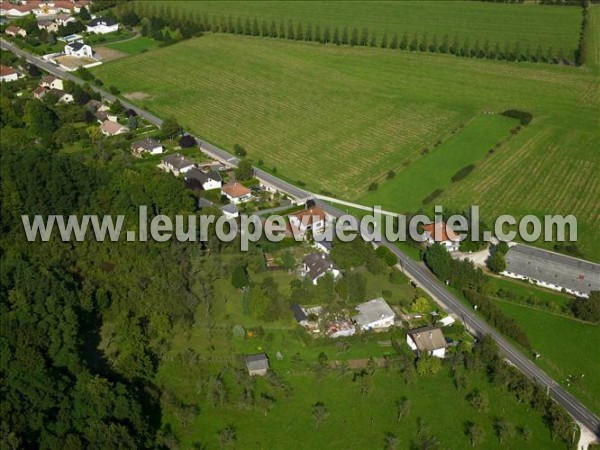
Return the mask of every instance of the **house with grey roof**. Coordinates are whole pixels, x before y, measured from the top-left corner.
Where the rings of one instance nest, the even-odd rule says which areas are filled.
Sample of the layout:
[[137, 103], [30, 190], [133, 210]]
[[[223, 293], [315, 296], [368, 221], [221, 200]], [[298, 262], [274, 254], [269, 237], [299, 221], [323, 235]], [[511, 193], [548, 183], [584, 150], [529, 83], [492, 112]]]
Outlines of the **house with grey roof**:
[[228, 204], [223, 206], [220, 208], [226, 218], [231, 219], [239, 217], [239, 210], [236, 205], [232, 203], [233, 204]]
[[593, 263], [568, 256], [518, 244], [511, 246], [505, 257], [507, 265], [506, 269], [500, 274], [513, 278], [526, 280], [539, 286], [559, 291], [563, 290], [573, 295], [588, 298], [591, 291], [600, 291], [600, 264]]
[[313, 252], [304, 257], [303, 264], [301, 271], [302, 275], [308, 277], [315, 286], [318, 282], [319, 278], [329, 273], [333, 275], [334, 279], [338, 278], [340, 275], [340, 271], [336, 264], [331, 260], [329, 256], [324, 253], [317, 252]]
[[410, 348], [420, 356], [426, 355], [444, 358], [447, 344], [444, 336], [440, 328], [431, 326], [408, 330], [406, 340]]
[[182, 173], [184, 174], [189, 171], [195, 167], [195, 163], [189, 160], [180, 154], [176, 152], [175, 154], [171, 154], [164, 157], [161, 163], [162, 168], [167, 172], [172, 172], [176, 176]]
[[245, 355], [245, 362], [249, 375], [254, 376], [265, 376], [269, 368], [269, 363], [267, 355], [264, 353], [258, 353], [260, 354]]
[[146, 138], [132, 143], [131, 146], [132, 153], [138, 157], [144, 153], [155, 154], [162, 154], [164, 151], [164, 147], [157, 140], [150, 138]]
[[185, 173], [185, 179], [186, 183], [190, 188], [194, 188], [206, 190], [218, 189], [222, 187], [222, 179], [219, 173], [215, 171], [211, 170], [207, 171], [203, 171], [197, 168], [193, 168]]
[[358, 311], [358, 314], [351, 319], [358, 325], [359, 329], [363, 331], [376, 330], [384, 330], [394, 325], [395, 318], [396, 314], [383, 298], [380, 297], [358, 305], [355, 309]]

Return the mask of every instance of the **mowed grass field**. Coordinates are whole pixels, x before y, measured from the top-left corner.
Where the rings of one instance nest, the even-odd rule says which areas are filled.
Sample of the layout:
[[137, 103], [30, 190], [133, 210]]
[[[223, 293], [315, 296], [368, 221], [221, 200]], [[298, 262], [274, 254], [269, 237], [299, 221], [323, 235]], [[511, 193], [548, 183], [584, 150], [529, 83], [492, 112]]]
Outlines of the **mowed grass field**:
[[[582, 323], [575, 320], [522, 306], [499, 301], [498, 306], [510, 317], [514, 318], [526, 332], [534, 350], [542, 354], [536, 363], [557, 381], [569, 390], [580, 400], [597, 414], [600, 414], [600, 360], [597, 353], [600, 348], [600, 326]], [[568, 383], [567, 379], [569, 375], [575, 380]]]
[[158, 42], [151, 38], [143, 36], [139, 36], [134, 39], [107, 45], [105, 46], [131, 55], [141, 53], [149, 50], [157, 46]]
[[[283, 20], [285, 27], [291, 19], [296, 26], [301, 21], [305, 29], [309, 22], [315, 28], [318, 24], [323, 32], [325, 26], [342, 29], [347, 26], [350, 31], [355, 27], [360, 31], [365, 27], [379, 39], [387, 32], [389, 39], [396, 32], [400, 39], [405, 32], [412, 38], [415, 32], [421, 37], [426, 33], [431, 41], [435, 35], [439, 42], [447, 34], [451, 41], [456, 35], [461, 45], [467, 38], [473, 46], [478, 39], [482, 45], [488, 40], [492, 48], [497, 42], [502, 47], [507, 42], [513, 45], [518, 41], [524, 49], [529, 45], [533, 52], [541, 45], [545, 51], [550, 47], [557, 53], [562, 47], [565, 55], [571, 57], [577, 45], [581, 15], [581, 8], [560, 8], [530, 4], [500, 4], [466, 1], [236, 1], [214, 1], [208, 2], [168, 0], [151, 3], [158, 10], [169, 5], [173, 11], [180, 11], [184, 14], [206, 14], [210, 17], [231, 16], [235, 22], [237, 18], [276, 21], [277, 25]], [[143, 8], [150, 8], [149, 2], [141, 2]]]
[[[92, 70], [108, 85], [116, 85], [123, 93], [142, 92], [150, 97], [137, 103], [162, 116], [175, 115], [188, 130], [231, 151], [235, 143], [243, 144], [254, 161], [263, 160], [267, 169], [277, 167], [277, 173], [293, 181], [301, 180], [314, 192], [325, 190], [350, 201], [364, 197], [371, 182], [380, 181], [380, 190], [368, 199], [387, 208], [396, 207], [400, 197], [413, 196], [413, 192], [396, 192], [385, 183], [402, 183], [402, 179], [421, 158], [436, 162], [428, 169], [433, 181], [443, 170], [434, 154], [449, 144], [432, 149], [432, 144], [449, 136], [453, 130], [487, 112], [516, 108], [532, 112], [534, 121], [492, 155], [481, 158], [482, 147], [453, 149], [471, 155], [476, 168], [467, 178], [446, 188], [440, 200], [446, 205], [461, 209], [475, 203], [481, 206], [484, 219], [503, 214], [575, 214], [579, 222], [579, 244], [588, 258], [600, 259], [600, 231], [599, 130], [600, 98], [598, 78], [591, 69], [475, 60], [438, 55], [418, 54], [368, 48], [350, 48], [227, 35], [210, 35], [105, 64]], [[474, 131], [467, 125], [460, 133], [465, 132], [465, 145], [469, 146], [469, 133]], [[389, 169], [398, 173], [393, 181], [384, 181]], [[439, 187], [425, 179], [420, 182], [429, 185], [427, 194]], [[419, 190], [414, 202], [423, 200]], [[461, 164], [471, 158], [457, 157]], [[425, 146], [433, 150], [423, 156]]]

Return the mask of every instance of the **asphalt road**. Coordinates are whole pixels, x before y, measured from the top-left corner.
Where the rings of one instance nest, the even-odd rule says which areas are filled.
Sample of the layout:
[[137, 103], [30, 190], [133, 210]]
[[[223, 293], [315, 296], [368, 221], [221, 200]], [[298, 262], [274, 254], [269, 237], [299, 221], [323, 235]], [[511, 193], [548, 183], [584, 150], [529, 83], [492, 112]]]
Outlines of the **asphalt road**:
[[[401, 252], [395, 245], [382, 239], [380, 244], [386, 246], [397, 256], [403, 271], [420, 286], [432, 295], [446, 311], [458, 317], [472, 333], [481, 336], [488, 334], [495, 340], [505, 358], [527, 376], [548, 391], [549, 395], [567, 411], [577, 421], [593, 432], [600, 438], [600, 419], [589, 410], [511, 344], [500, 334], [445, 288], [425, 266], [412, 260]], [[82, 80], [62, 70], [57, 66], [28, 53], [5, 41], [0, 41], [0, 47], [25, 58], [51, 74], [82, 84]], [[268, 182], [282, 191], [297, 199], [307, 198], [311, 195], [308, 191], [301, 189], [262, 170], [255, 169], [256, 176]], [[227, 152], [207, 142], [199, 141], [200, 150], [232, 166], [237, 166], [239, 159]], [[162, 120], [150, 113], [128, 102], [120, 100], [125, 107], [133, 109], [141, 117], [158, 127], [162, 124]], [[344, 212], [319, 200], [320, 207], [333, 216], [340, 217]], [[111, 101], [115, 100], [115, 96], [93, 85], [94, 90], [102, 95], [104, 99]]]

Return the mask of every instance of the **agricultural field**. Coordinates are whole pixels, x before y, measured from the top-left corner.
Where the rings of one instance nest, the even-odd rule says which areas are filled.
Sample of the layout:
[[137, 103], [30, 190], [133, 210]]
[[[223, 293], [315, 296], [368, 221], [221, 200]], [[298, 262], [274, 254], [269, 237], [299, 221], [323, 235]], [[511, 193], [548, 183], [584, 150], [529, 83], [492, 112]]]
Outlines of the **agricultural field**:
[[[499, 112], [513, 107], [533, 113], [533, 121], [490, 155], [486, 148], [464, 149], [471, 156], [451, 158], [460, 164], [469, 161], [477, 167], [468, 177], [447, 187], [438, 201], [457, 209], [480, 204], [484, 219], [503, 214], [576, 214], [579, 226], [580, 248], [588, 259], [600, 259], [600, 217], [596, 213], [600, 204], [599, 164], [597, 146], [600, 136], [597, 119], [599, 112], [598, 79], [588, 67], [574, 68], [540, 64], [518, 64], [366, 48], [353, 48], [228, 35], [208, 35], [93, 68], [93, 72], [108, 85], [117, 85], [124, 94], [142, 92], [138, 104], [162, 116], [175, 115], [184, 127], [209, 141], [231, 150], [236, 142], [245, 146], [251, 158], [291, 181], [303, 181], [310, 190], [329, 193], [347, 200], [358, 200], [366, 194], [370, 183], [379, 182], [381, 188], [368, 199], [387, 208], [396, 208], [401, 196], [409, 196], [384, 185], [402, 183], [403, 172], [409, 173], [419, 160], [419, 171], [426, 170], [426, 161], [440, 162], [434, 153], [474, 138], [478, 132], [467, 125], [455, 138], [449, 139], [453, 131], [487, 112]], [[507, 127], [488, 123], [494, 137], [507, 133]], [[397, 172], [393, 180], [385, 181], [388, 170]], [[430, 185], [425, 195], [442, 186]], [[442, 169], [431, 165], [430, 174]], [[433, 149], [438, 141], [448, 142]]]
[[556, 54], [561, 48], [567, 57], [571, 57], [577, 45], [581, 15], [580, 8], [560, 8], [530, 4], [499, 4], [463, 1], [388, 1], [356, 2], [344, 1], [326, 2], [296, 1], [292, 2], [278, 1], [194, 2], [169, 0], [160, 2], [138, 2], [137, 8], [146, 13], [153, 11], [163, 17], [168, 14], [185, 16], [232, 17], [233, 21], [251, 19], [275, 21], [278, 27], [282, 24], [286, 29], [290, 19], [296, 28], [300, 22], [306, 31], [310, 24], [314, 30], [318, 25], [323, 30], [329, 26], [332, 32], [337, 26], [341, 33], [345, 26], [350, 30], [356, 28], [361, 32], [365, 28], [380, 40], [386, 32], [389, 40], [395, 32], [400, 37], [406, 32], [411, 39], [415, 33], [420, 39], [426, 34], [430, 42], [435, 38], [440, 42], [446, 34], [450, 40], [457, 39], [461, 44], [468, 39], [473, 46], [478, 40], [482, 46], [487, 40], [492, 47], [498, 43], [502, 49], [507, 42], [512, 46], [518, 42], [524, 49], [529, 47], [533, 53], [540, 45], [546, 53], [551, 48]]
[[[600, 326], [583, 323], [571, 318], [558, 316], [547, 312], [505, 302], [499, 300], [498, 305], [508, 316], [514, 318], [526, 332], [534, 350], [542, 354], [536, 363], [558, 382], [568, 389], [579, 399], [596, 413], [600, 413], [600, 399], [597, 394], [600, 390], [600, 374], [597, 355], [600, 347]], [[571, 375], [571, 381], [566, 380]]]

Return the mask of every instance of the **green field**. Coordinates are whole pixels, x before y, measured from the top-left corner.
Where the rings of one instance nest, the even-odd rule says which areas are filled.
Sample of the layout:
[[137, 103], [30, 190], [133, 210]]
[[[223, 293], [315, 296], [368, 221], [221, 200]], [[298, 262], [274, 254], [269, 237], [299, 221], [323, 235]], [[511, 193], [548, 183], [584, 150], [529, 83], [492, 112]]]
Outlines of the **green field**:
[[556, 52], [563, 48], [565, 56], [571, 57], [577, 45], [581, 15], [580, 8], [560, 8], [530, 4], [498, 4], [463, 1], [375, 1], [361, 2], [339, 1], [332, 2], [324, 1], [240, 1], [230, 2], [226, 1], [204, 2], [171, 0], [163, 2], [141, 2], [142, 11], [154, 10], [164, 17], [166, 5], [171, 5], [172, 13], [232, 17], [234, 22], [239, 18], [275, 21], [278, 26], [281, 21], [286, 28], [288, 21], [301, 22], [305, 28], [310, 23], [313, 27], [320, 26], [322, 30], [327, 26], [342, 29], [347, 26], [350, 31], [355, 27], [361, 32], [364, 27], [380, 39], [386, 31], [390, 40], [393, 33], [398, 33], [399, 39], [406, 32], [410, 38], [417, 32], [420, 40], [425, 33], [431, 41], [436, 36], [439, 42], [446, 34], [451, 41], [455, 36], [461, 44], [468, 38], [473, 46], [478, 40], [482, 46], [487, 40], [492, 47], [498, 42], [502, 49], [505, 43], [514, 44], [518, 41], [524, 50], [528, 45], [533, 52], [541, 45], [545, 52], [550, 47]]
[[[532, 112], [534, 121], [492, 155], [481, 159], [467, 178], [448, 187], [440, 199], [447, 206], [463, 208], [475, 203], [481, 206], [483, 218], [506, 214], [575, 214], [579, 222], [580, 247], [590, 259], [600, 259], [600, 217], [597, 213], [600, 202], [599, 162], [597, 144], [600, 140], [598, 79], [590, 69], [520, 63], [515, 64], [366, 48], [345, 48], [230, 35], [209, 35], [106, 64], [92, 70], [109, 85], [118, 86], [123, 93], [142, 92], [150, 97], [138, 103], [160, 115], [174, 114], [187, 129], [218, 145], [231, 149], [236, 142], [245, 146], [254, 161], [263, 159], [266, 165], [292, 181], [301, 180], [314, 192], [325, 190], [350, 201], [362, 198], [371, 182], [378, 181], [383, 187], [386, 173], [391, 169], [397, 173], [394, 183], [402, 183], [403, 171], [409, 172], [419, 159], [436, 161], [433, 151], [423, 157], [423, 151], [484, 112], [517, 108]], [[384, 186], [373, 200], [389, 208], [397, 206]], [[471, 155], [479, 156], [485, 148], [468, 149]], [[471, 131], [468, 126], [463, 139], [468, 142]], [[430, 167], [431, 176], [440, 169], [437, 165]], [[426, 195], [439, 187], [432, 183]], [[423, 201], [420, 193], [412, 203]], [[471, 159], [459, 156], [456, 161]], [[493, 135], [501, 135], [499, 127]]]
[[128, 54], [132, 55], [144, 52], [153, 48], [157, 46], [158, 42], [151, 38], [143, 36], [139, 36], [134, 39], [107, 45], [105, 46], [112, 49], [121, 51]]
[[518, 125], [518, 121], [499, 115], [481, 115], [476, 117], [445, 142], [429, 151], [422, 157], [411, 164], [407, 164], [406, 169], [402, 171], [401, 175], [381, 184], [377, 191], [371, 191], [359, 199], [359, 203], [373, 205], [383, 205], [387, 208], [396, 211], [416, 211], [423, 206], [423, 200], [436, 189], [447, 189], [451, 184], [451, 178], [462, 168], [480, 160], [489, 155], [488, 151], [509, 136], [510, 129]]
[[[600, 390], [600, 362], [598, 358], [598, 350], [600, 346], [600, 326], [582, 323], [572, 319], [558, 316], [526, 307], [502, 302], [497, 303], [505, 313], [516, 320], [526, 332], [534, 350], [542, 354], [536, 363], [558, 382], [567, 388], [585, 404], [597, 413], [600, 413], [600, 398], [598, 394]], [[567, 387], [567, 379], [569, 375], [575, 376], [576, 380]], [[582, 379], [581, 374], [585, 375]]]
[[[192, 329], [180, 330], [173, 334], [170, 350], [163, 355], [156, 382], [172, 398], [199, 408], [199, 414], [187, 419], [171, 402], [163, 402], [164, 423], [170, 425], [182, 448], [191, 448], [194, 443], [200, 443], [209, 448], [219, 448], [218, 432], [230, 424], [235, 425], [238, 448], [350, 448], [355, 449], [384, 448], [385, 433], [396, 434], [401, 449], [410, 448], [417, 440], [418, 421], [423, 421], [428, 434], [433, 434], [441, 444], [440, 448], [457, 449], [470, 448], [468, 437], [464, 434], [465, 424], [471, 420], [483, 428], [484, 436], [477, 448], [562, 448], [558, 442], [552, 442], [540, 416], [499, 388], [491, 386], [479, 372], [465, 372], [468, 386], [466, 390], [457, 390], [447, 367], [435, 376], [423, 376], [407, 387], [396, 370], [379, 370], [372, 377], [371, 388], [367, 395], [361, 396], [359, 381], [353, 381], [353, 370], [341, 375], [336, 371], [327, 372], [322, 378], [315, 375], [312, 366], [321, 351], [331, 360], [351, 360], [357, 358], [379, 357], [393, 352], [392, 347], [380, 345], [391, 337], [387, 334], [349, 338], [349, 348], [342, 352], [331, 339], [308, 345], [299, 340], [294, 322], [262, 323], [268, 338], [251, 338], [227, 337], [226, 325], [240, 324], [247, 328], [261, 323], [243, 314], [241, 310], [241, 294], [233, 288], [228, 280], [219, 280], [216, 285], [214, 308], [211, 313], [215, 321], [211, 334], [204, 323], [205, 307], [199, 308], [195, 325]], [[271, 357], [271, 367], [291, 389], [291, 395], [283, 397], [278, 392], [276, 402], [266, 414], [258, 406], [243, 406], [237, 400], [245, 383], [234, 374], [235, 355], [266, 351]], [[221, 372], [231, 404], [214, 406], [207, 398], [207, 388], [202, 381]], [[465, 398], [473, 388], [481, 389], [489, 399], [489, 409], [483, 414], [477, 412]], [[502, 445], [495, 434], [492, 422], [499, 418], [508, 421], [516, 432]], [[404, 296], [403, 289], [410, 289], [409, 285], [392, 287], [373, 276], [370, 280], [369, 295], [384, 288], [394, 290], [394, 296]], [[311, 408], [317, 402], [324, 402], [330, 415], [315, 429]], [[396, 402], [405, 395], [410, 400], [409, 413], [398, 423], [396, 416]], [[281, 272], [270, 272], [282, 287], [295, 277]], [[516, 429], [524, 425], [531, 431], [531, 440], [526, 443]], [[256, 390], [271, 392], [266, 381], [258, 379]], [[273, 357], [278, 350], [284, 355], [282, 360]], [[193, 354], [201, 358], [195, 362]]]

